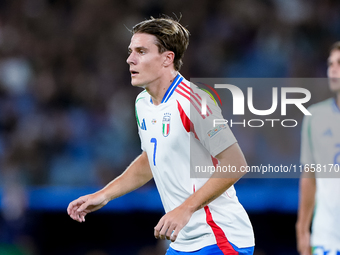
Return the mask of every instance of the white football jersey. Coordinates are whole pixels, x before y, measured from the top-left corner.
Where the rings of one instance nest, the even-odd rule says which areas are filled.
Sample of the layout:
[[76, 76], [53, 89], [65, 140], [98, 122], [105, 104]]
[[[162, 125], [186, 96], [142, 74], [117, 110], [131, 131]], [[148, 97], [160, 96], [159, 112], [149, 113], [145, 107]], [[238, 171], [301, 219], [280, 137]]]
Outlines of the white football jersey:
[[314, 216], [312, 226], [312, 233], [311, 242], [312, 246], [325, 246], [340, 250], [340, 174], [339, 168], [340, 166], [340, 112], [333, 97], [332, 98], [308, 107], [312, 115], [304, 117], [302, 129], [301, 164], [316, 164], [313, 166], [316, 170], [316, 199]]
[[[223, 119], [220, 109], [208, 95], [207, 100], [207, 115], [200, 115], [202, 99], [207, 94], [196, 86], [190, 83], [178, 74], [166, 92], [161, 104], [154, 105], [150, 96], [145, 90], [139, 94], [136, 100], [136, 114], [142, 150], [147, 153], [151, 169], [166, 213], [180, 205], [206, 182], [208, 178], [200, 178], [199, 173], [194, 179], [190, 172], [195, 173], [195, 166], [200, 165], [212, 166], [215, 156], [236, 142], [235, 138], [227, 125], [223, 125], [213, 128], [213, 119]], [[237, 198], [233, 185], [225, 193], [203, 208], [195, 212], [188, 223], [180, 232], [175, 242], [171, 243], [172, 248], [179, 251], [193, 251], [212, 244], [218, 244], [225, 240], [239, 248], [250, 247], [254, 246], [254, 237], [252, 227], [247, 214]]]

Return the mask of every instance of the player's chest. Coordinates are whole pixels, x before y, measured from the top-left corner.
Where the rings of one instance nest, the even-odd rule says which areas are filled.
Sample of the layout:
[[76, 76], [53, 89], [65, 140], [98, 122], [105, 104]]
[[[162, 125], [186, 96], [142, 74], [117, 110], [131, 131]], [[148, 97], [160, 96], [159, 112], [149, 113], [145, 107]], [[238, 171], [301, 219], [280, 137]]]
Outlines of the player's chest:
[[165, 143], [176, 143], [183, 139], [187, 134], [183, 126], [182, 119], [177, 107], [171, 106], [167, 107], [163, 107], [159, 109], [155, 109], [151, 108], [143, 111], [139, 114], [141, 118], [140, 123], [140, 134], [143, 140], [147, 141], [154, 138]]
[[336, 162], [340, 160], [340, 114], [329, 117], [324, 116], [314, 121], [312, 130], [310, 134], [313, 140], [314, 140], [313, 144], [320, 152], [328, 155], [337, 158]]
[[325, 116], [321, 116], [313, 121], [312, 126], [311, 133], [312, 137], [318, 138], [317, 141], [323, 143], [323, 142], [327, 144], [332, 141], [340, 143], [340, 114], [336, 114], [338, 115]]

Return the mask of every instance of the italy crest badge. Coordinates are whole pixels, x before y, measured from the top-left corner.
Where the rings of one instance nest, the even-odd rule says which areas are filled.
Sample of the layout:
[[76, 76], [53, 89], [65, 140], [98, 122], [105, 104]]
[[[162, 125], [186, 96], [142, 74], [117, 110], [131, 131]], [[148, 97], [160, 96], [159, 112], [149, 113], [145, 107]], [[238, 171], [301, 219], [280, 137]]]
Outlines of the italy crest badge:
[[170, 125], [171, 115], [169, 113], [165, 113], [163, 117], [162, 124], [162, 132], [164, 137], [167, 137], [169, 135], [170, 131]]

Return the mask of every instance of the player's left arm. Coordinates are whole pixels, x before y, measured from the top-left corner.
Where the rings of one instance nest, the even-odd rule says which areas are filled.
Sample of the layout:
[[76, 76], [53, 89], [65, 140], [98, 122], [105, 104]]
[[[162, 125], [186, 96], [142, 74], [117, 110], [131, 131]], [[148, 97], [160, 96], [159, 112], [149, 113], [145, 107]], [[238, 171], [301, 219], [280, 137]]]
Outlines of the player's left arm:
[[181, 205], [163, 216], [154, 229], [154, 234], [156, 238], [167, 239], [175, 242], [179, 232], [188, 222], [194, 212], [202, 208], [218, 197], [222, 194], [242, 177], [246, 173], [241, 171], [243, 167], [247, 166], [247, 164], [243, 154], [238, 144], [235, 143], [217, 155], [216, 157], [220, 162], [221, 167], [230, 165], [231, 166], [235, 166], [238, 171], [234, 173], [216, 173], [197, 191], [193, 194]]

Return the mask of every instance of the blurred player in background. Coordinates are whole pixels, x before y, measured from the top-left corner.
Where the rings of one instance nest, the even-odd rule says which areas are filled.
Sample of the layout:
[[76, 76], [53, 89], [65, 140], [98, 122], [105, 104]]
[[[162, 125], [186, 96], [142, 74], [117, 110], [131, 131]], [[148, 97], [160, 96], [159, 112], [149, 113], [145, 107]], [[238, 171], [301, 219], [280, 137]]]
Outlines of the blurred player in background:
[[[128, 48], [129, 54], [127, 61], [130, 67], [132, 86], [144, 88], [136, 100], [136, 116], [143, 151], [122, 174], [96, 193], [81, 197], [70, 203], [67, 210], [72, 219], [83, 222], [86, 214], [99, 209], [112, 200], [136, 189], [154, 178], [166, 213], [159, 221], [154, 230], [154, 237], [173, 241], [166, 254], [209, 254], [254, 254], [254, 239], [252, 227], [247, 214], [239, 202], [233, 185], [244, 173], [238, 173], [228, 178], [218, 178], [217, 173], [211, 178], [190, 178], [190, 169], [195, 165], [212, 166], [216, 158], [221, 166], [232, 165], [239, 169], [247, 163], [229, 127], [221, 124], [212, 135], [213, 120], [222, 118], [221, 111], [209, 96], [207, 104], [208, 113], [204, 117], [200, 112], [201, 100], [206, 94], [188, 81], [179, 73], [182, 63], [182, 57], [189, 43], [189, 31], [178, 22], [166, 17], [142, 21], [133, 27], [131, 42]], [[144, 230], [132, 229], [131, 233], [137, 238]], [[195, 157], [190, 157], [190, 150], [194, 151]]]
[[[302, 255], [319, 254], [336, 255], [340, 255], [340, 178], [319, 178], [321, 173], [313, 173], [309, 172], [304, 174], [300, 180], [300, 194], [298, 216], [296, 225], [297, 243], [298, 252]], [[309, 109], [313, 116], [304, 116], [302, 130], [301, 163], [311, 170], [311, 164], [319, 164], [322, 168], [325, 166], [332, 166], [332, 170], [328, 169], [327, 171], [335, 171], [339, 170], [340, 160], [340, 42], [336, 42], [331, 48], [328, 60], [328, 70], [329, 86], [331, 91], [335, 93], [335, 97], [313, 105]], [[310, 232], [310, 227], [312, 221], [312, 235]], [[315, 165], [314, 170], [319, 167]]]

